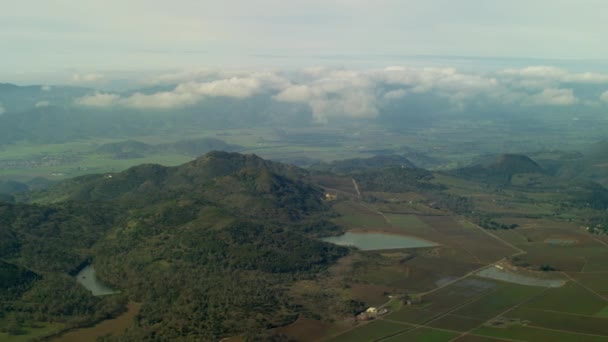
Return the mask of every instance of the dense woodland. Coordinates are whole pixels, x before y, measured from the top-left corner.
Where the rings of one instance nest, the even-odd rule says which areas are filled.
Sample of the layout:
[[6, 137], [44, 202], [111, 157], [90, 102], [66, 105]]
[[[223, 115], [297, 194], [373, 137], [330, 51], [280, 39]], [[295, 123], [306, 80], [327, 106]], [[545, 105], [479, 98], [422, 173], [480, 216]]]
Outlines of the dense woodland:
[[[179, 337], [195, 340], [213, 340], [234, 334], [247, 333], [253, 338], [268, 328], [286, 324], [298, 318], [298, 307], [284, 292], [294, 280], [310, 278], [347, 253], [348, 249], [315, 240], [314, 236], [339, 233], [339, 228], [326, 220], [332, 215], [322, 199], [322, 191], [306, 181], [306, 172], [289, 166], [268, 162], [254, 156], [214, 152], [177, 168], [145, 165], [116, 174], [81, 177], [40, 192], [28, 194], [30, 201], [53, 202], [49, 204], [1, 204], [0, 209], [1, 256], [3, 297], [3, 330], [17, 335], [32, 322], [57, 321], [72, 326], [90, 324], [120, 312], [128, 299], [144, 303], [136, 327], [125, 338], [132, 340]], [[104, 282], [122, 291], [120, 295], [93, 297], [69, 276], [89, 262], [93, 263]]]

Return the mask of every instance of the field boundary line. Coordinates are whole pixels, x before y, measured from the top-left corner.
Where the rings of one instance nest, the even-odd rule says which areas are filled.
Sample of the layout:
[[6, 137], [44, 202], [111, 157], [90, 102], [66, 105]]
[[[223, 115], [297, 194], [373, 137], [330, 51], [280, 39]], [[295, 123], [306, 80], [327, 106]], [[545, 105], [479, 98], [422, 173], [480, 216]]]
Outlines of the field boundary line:
[[411, 324], [403, 322], [395, 321], [388, 319], [383, 318], [379, 318], [379, 319], [398, 324], [404, 324], [413, 326], [415, 328], [396, 333], [392, 335], [382, 337], [382, 338], [374, 340], [374, 342], [377, 342], [382, 341], [386, 339], [394, 337], [423, 328], [427, 328], [427, 329], [443, 331], [454, 333], [459, 333], [461, 332], [446, 329], [429, 327], [424, 325], [415, 324]]
[[608, 247], [608, 243], [605, 242], [595, 237], [591, 234], [590, 233], [590, 237], [601, 244], [602, 244], [607, 247]]
[[459, 336], [458, 336], [448, 342], [452, 342], [459, 338], [464, 336], [469, 333], [484, 326], [486, 323], [496, 319], [519, 307], [533, 299], [539, 296], [549, 290], [549, 286], [543, 289], [543, 290], [536, 294], [529, 297], [513, 306], [512, 306], [489, 319], [484, 321], [484, 322], [477, 326], [463, 333]]
[[561, 330], [557, 329], [549, 328], [533, 325], [526, 325], [529, 327], [545, 330], [558, 332], [567, 333], [578, 335], [583, 335], [596, 337], [600, 337], [607, 338], [608, 336], [608, 335], [600, 335], [588, 333], [576, 332], [577, 331]]
[[[483, 293], [471, 299], [452, 308], [448, 309], [448, 311], [439, 314], [423, 322], [425, 325], [435, 321], [444, 317], [464, 307], [470, 304], [480, 300], [496, 292], [502, 288], [504, 287], [502, 286], [497, 286], [497, 288], [492, 290], [485, 293]], [[473, 317], [467, 317], [469, 318], [476, 319]]]
[[485, 229], [463, 217], [462, 220], [473, 225], [473, 226], [482, 231], [486, 234], [501, 242], [505, 245], [517, 251], [519, 253], [512, 254], [511, 257], [520, 255], [528, 253], [526, 251], [507, 241], [494, 234], [489, 232], [488, 229]]
[[352, 184], [353, 182], [354, 187], [359, 198], [361, 198], [361, 193], [358, 185], [355, 179], [354, 178], [350, 178], [352, 179]]
[[607, 298], [588, 287], [569, 275], [565, 272], [560, 272], [564, 275], [569, 279], [585, 289], [593, 294], [607, 302], [608, 302], [608, 298]]
[[[422, 324], [415, 324], [397, 321], [391, 319], [385, 318], [379, 318], [380, 320], [384, 320], [393, 323], [399, 324], [410, 325], [416, 328], [425, 328], [443, 331], [454, 333], [461, 333], [460, 331], [450, 330], [452, 329], [437, 328], [429, 326]], [[384, 337], [379, 340], [386, 338], [387, 337]]]
[[472, 333], [468, 333], [464, 335], [464, 337], [469, 336], [474, 336], [487, 338], [494, 339], [500, 341], [505, 341], [522, 342], [526, 342], [528, 341], [515, 339], [502, 337], [489, 336], [478, 334]]
[[598, 316], [587, 315], [581, 314], [572, 313], [560, 311], [552, 310], [541, 309], [529, 307], [523, 307], [522, 309], [537, 311], [542, 312], [546, 312], [560, 314], [568, 315], [577, 316], [588, 318], [597, 318], [602, 319], [602, 317]]

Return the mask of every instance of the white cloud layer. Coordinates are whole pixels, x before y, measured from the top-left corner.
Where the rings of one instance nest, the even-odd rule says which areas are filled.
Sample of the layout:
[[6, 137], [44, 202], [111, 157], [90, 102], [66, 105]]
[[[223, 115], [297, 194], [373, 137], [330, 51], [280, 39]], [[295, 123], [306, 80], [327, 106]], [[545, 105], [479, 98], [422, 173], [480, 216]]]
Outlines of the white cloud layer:
[[604, 102], [608, 103], [608, 90], [604, 92], [600, 95], [600, 100]]
[[76, 104], [85, 106], [94, 107], [106, 107], [116, 105], [120, 99], [120, 95], [105, 93], [98, 92], [91, 95], [87, 95], [79, 98], [75, 100]]
[[90, 83], [100, 81], [104, 79], [104, 75], [97, 73], [74, 73], [72, 76], [72, 82], [77, 83]]
[[102, 107], [118, 105], [140, 109], [168, 109], [193, 105], [208, 97], [227, 97], [239, 99], [244, 99], [265, 91], [276, 91], [285, 87], [290, 83], [285, 79], [268, 72], [250, 73], [247, 77], [234, 77], [206, 82], [191, 81], [177, 85], [173, 90], [149, 94], [137, 93], [124, 97], [117, 94], [97, 93], [76, 99], [75, 103], [80, 105], [96, 107]]
[[533, 104], [543, 105], [566, 106], [574, 104], [579, 100], [575, 97], [572, 89], [566, 89], [548, 88], [550, 89], [545, 89], [541, 92], [535, 95], [530, 99]]
[[[155, 84], [177, 84], [170, 90], [153, 93], [137, 93], [124, 96], [116, 94], [99, 92], [76, 99], [75, 104], [94, 107], [121, 106], [142, 109], [169, 109], [195, 105], [206, 98], [219, 97], [246, 99], [259, 94], [269, 94], [276, 102], [305, 104], [309, 107], [316, 122], [325, 122], [333, 118], [373, 118], [378, 116], [385, 105], [399, 101], [407, 102], [417, 97], [425, 95], [447, 100], [452, 111], [466, 111], [469, 106], [481, 103], [492, 105], [555, 106], [585, 105], [576, 92], [576, 85], [600, 86], [608, 83], [608, 74], [596, 73], [572, 73], [566, 70], [549, 66], [532, 66], [519, 69], [509, 69], [485, 73], [462, 72], [453, 68], [417, 68], [394, 66], [381, 69], [348, 70], [344, 69], [310, 68], [291, 73], [270, 71], [258, 72], [234, 71], [225, 72], [205, 70], [199, 70], [161, 75], [149, 80]], [[601, 95], [601, 100], [608, 103], [608, 91]]]
[[519, 79], [525, 79], [529, 80], [532, 79], [549, 81], [563, 83], [608, 83], [608, 74], [591, 72], [577, 73], [571, 73], [566, 70], [560, 68], [549, 66], [532, 66], [519, 69], [506, 69], [498, 73], [503, 76], [510, 76]]
[[39, 101], [35, 103], [35, 107], [39, 108], [42, 107], [47, 107], [51, 104], [50, 103], [49, 101]]

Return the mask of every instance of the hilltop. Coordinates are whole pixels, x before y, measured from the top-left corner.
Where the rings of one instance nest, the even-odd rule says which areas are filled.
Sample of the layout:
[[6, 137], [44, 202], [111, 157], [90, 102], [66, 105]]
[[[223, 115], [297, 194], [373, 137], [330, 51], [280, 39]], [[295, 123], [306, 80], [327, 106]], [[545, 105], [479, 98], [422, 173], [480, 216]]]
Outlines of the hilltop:
[[536, 162], [527, 156], [518, 154], [503, 154], [498, 156], [487, 157], [482, 160], [477, 162], [470, 166], [454, 170], [452, 173], [460, 177], [491, 183], [502, 183], [509, 184], [515, 174], [546, 174], [546, 171]]

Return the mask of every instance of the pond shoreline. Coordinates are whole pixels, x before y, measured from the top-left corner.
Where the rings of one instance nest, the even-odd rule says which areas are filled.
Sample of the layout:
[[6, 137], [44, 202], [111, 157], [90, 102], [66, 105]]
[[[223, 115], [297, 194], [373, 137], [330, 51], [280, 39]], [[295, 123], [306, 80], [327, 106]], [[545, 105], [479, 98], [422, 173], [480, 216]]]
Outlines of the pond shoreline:
[[350, 230], [339, 236], [327, 237], [320, 240], [342, 246], [351, 246], [363, 251], [384, 250], [406, 249], [419, 248], [430, 248], [440, 246], [436, 243], [410, 235], [395, 234], [380, 231], [360, 230]]
[[121, 292], [111, 288], [102, 282], [97, 278], [95, 270], [93, 265], [89, 264], [81, 269], [75, 277], [77, 282], [84, 287], [94, 295], [92, 296], [102, 296], [106, 295], [117, 294]]

